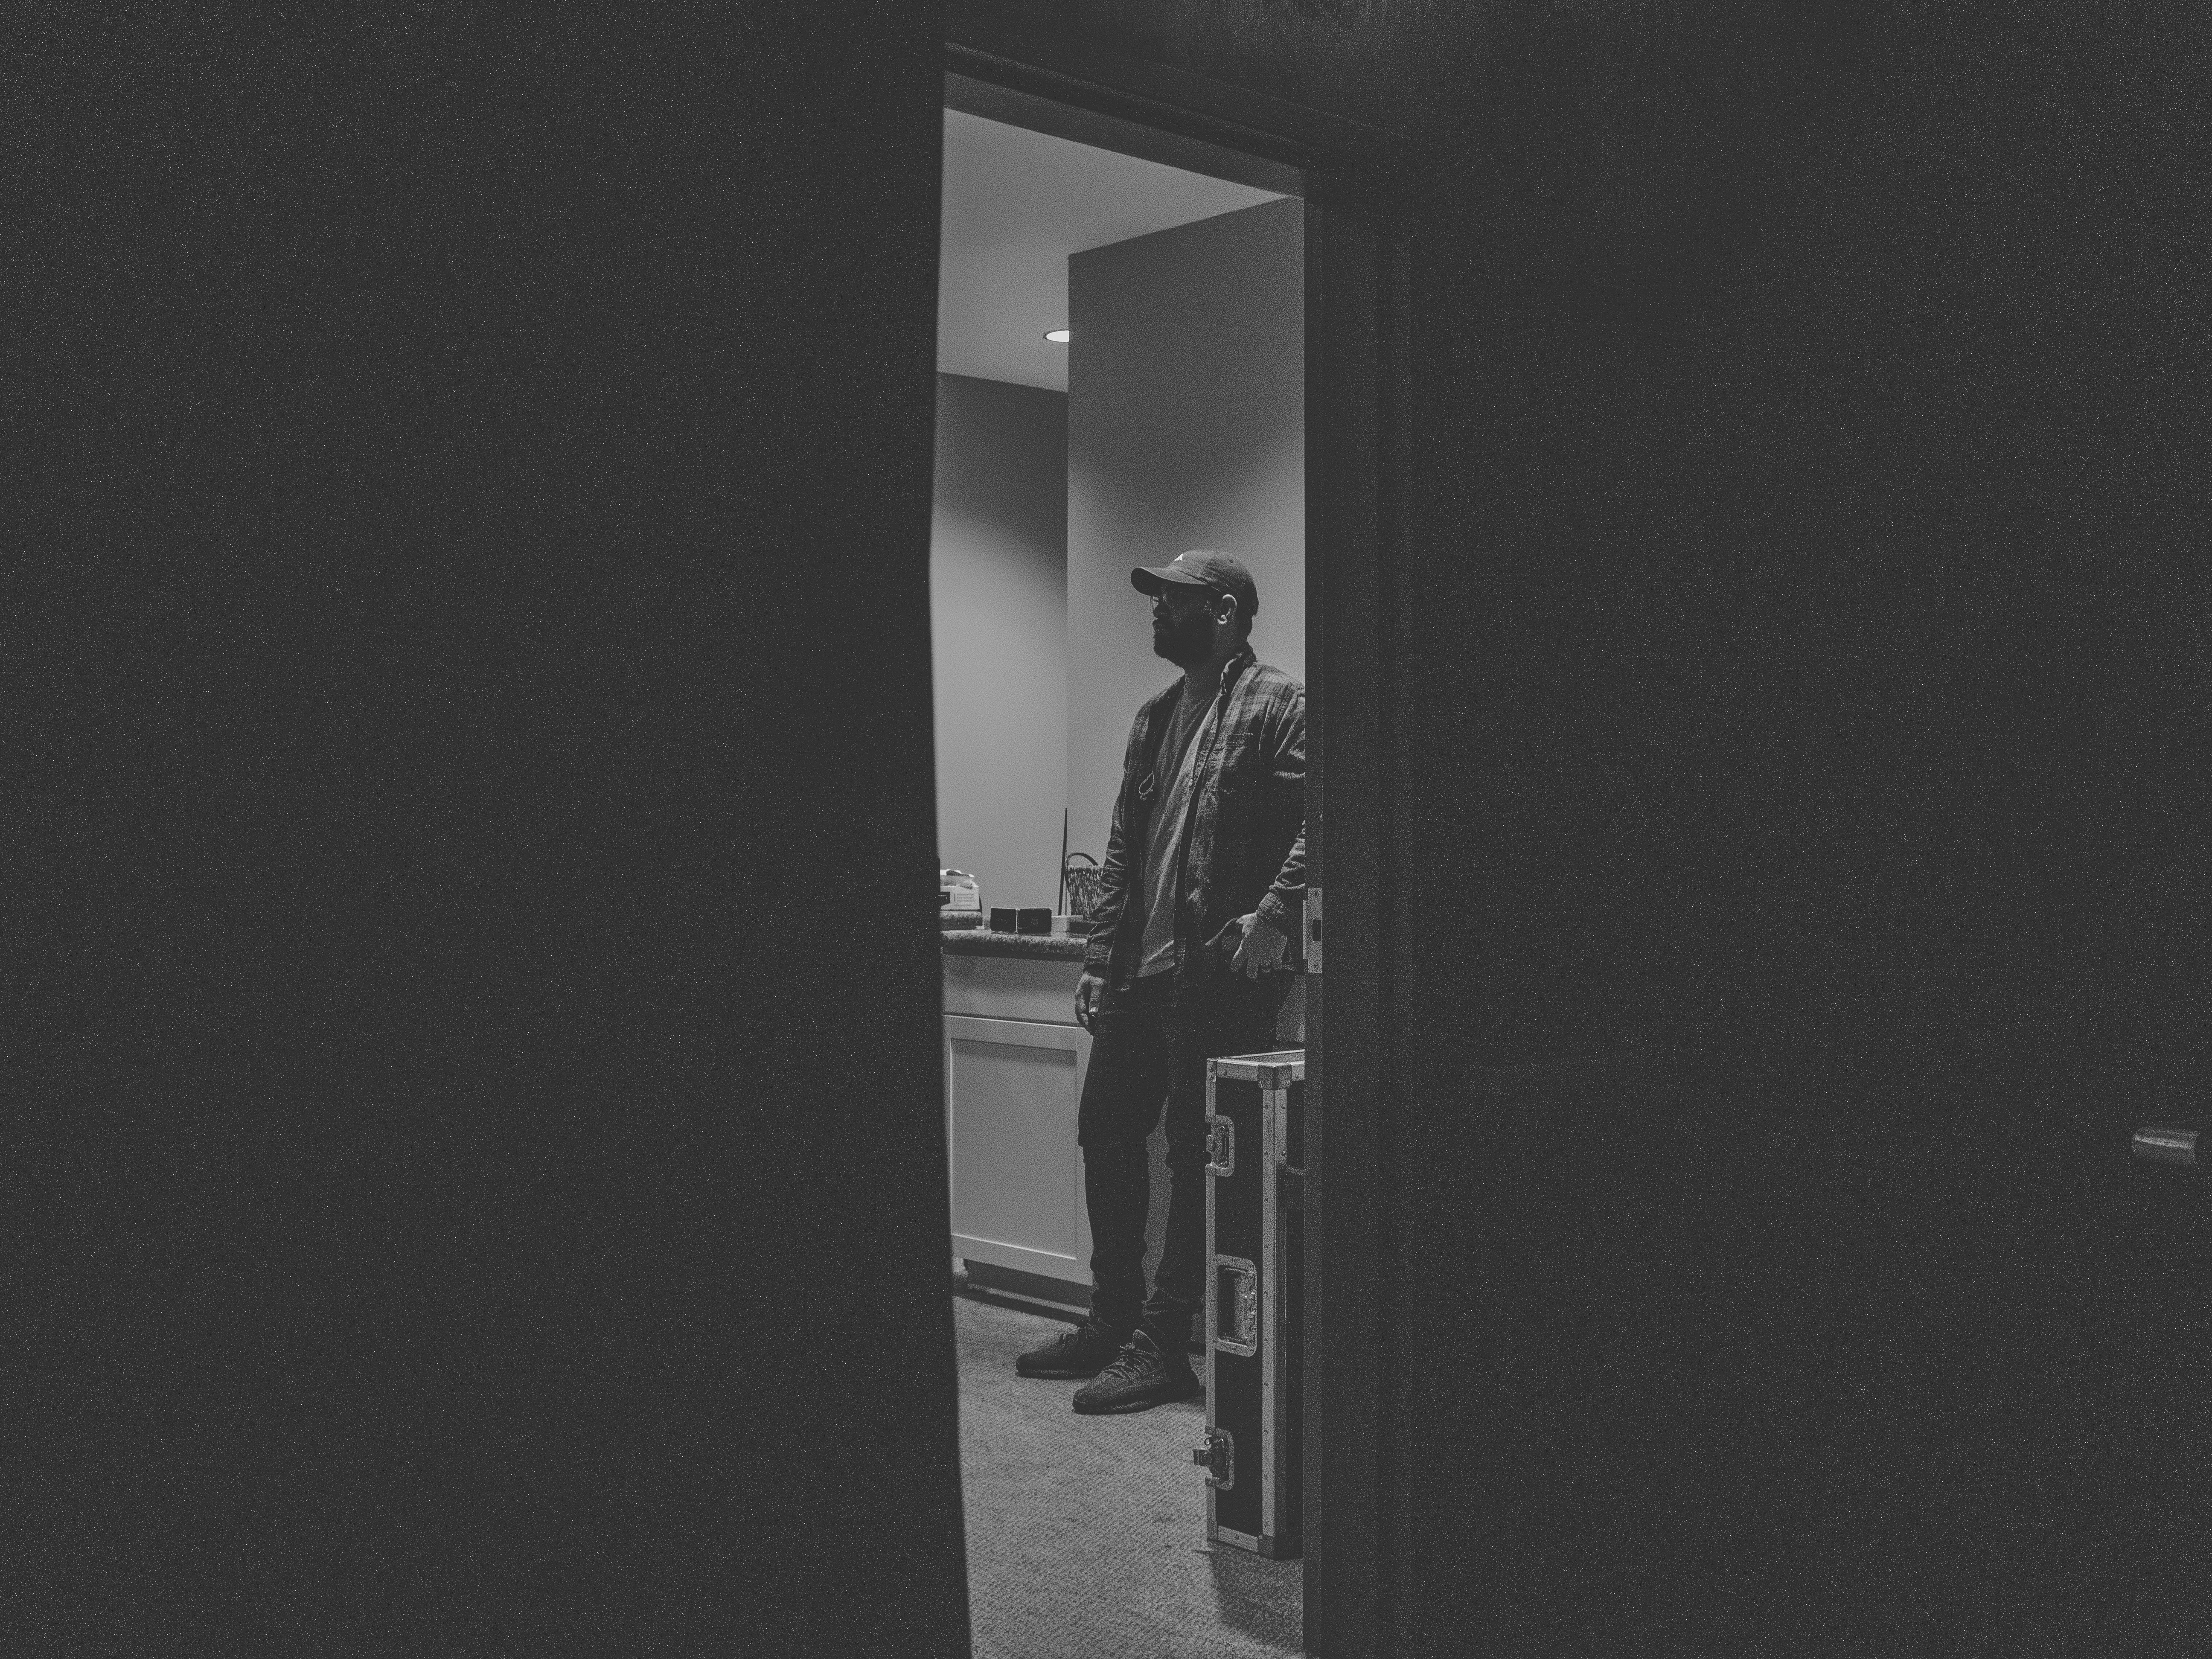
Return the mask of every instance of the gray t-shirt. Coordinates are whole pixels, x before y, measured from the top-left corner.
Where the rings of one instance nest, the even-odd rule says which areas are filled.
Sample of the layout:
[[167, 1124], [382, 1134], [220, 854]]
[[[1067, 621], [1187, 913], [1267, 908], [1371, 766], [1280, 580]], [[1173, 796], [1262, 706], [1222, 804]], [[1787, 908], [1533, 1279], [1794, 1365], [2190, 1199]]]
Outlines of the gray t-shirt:
[[1213, 698], [1193, 695], [1186, 686], [1164, 735], [1155, 766], [1156, 793], [1148, 824], [1141, 886], [1146, 899], [1139, 976], [1147, 976], [1173, 969], [1176, 924], [1174, 886], [1179, 852], [1193, 795], [1192, 763], [1198, 736], [1212, 708]]

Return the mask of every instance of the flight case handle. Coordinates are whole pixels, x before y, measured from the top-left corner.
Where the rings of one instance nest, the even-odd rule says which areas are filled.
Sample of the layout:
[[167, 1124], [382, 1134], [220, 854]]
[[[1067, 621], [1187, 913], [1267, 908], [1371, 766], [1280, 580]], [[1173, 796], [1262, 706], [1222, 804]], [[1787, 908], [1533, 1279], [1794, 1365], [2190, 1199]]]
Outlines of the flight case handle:
[[1217, 1255], [1214, 1259], [1214, 1292], [1212, 1309], [1214, 1323], [1212, 1346], [1218, 1352], [1249, 1358], [1257, 1353], [1259, 1343], [1259, 1271], [1249, 1259]]

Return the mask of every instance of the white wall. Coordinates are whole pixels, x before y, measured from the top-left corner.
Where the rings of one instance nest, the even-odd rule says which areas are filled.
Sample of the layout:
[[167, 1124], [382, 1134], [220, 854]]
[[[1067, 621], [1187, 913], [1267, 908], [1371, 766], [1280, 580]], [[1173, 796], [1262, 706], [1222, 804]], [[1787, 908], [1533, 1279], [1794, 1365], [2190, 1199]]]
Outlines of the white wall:
[[1174, 680], [1178, 671], [1152, 653], [1147, 602], [1129, 586], [1128, 571], [1201, 546], [1234, 554], [1253, 572], [1261, 602], [1252, 641], [1259, 658], [1303, 679], [1304, 630], [1304, 204], [1285, 199], [1079, 253], [1070, 258], [1066, 623], [1066, 785], [1071, 847], [1103, 858], [1127, 731], [1139, 703]]
[[985, 906], [1045, 907], [1054, 902], [1066, 786], [1066, 396], [1055, 392], [946, 374], [939, 376], [931, 582], [939, 864], [977, 874]]

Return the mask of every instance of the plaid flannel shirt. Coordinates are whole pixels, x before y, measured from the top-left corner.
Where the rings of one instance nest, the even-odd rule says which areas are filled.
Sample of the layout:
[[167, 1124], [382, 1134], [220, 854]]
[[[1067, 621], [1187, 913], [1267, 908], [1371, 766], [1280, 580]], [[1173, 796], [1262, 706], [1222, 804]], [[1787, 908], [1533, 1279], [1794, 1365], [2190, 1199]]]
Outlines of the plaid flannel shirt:
[[[1279, 669], [1258, 663], [1248, 646], [1224, 666], [1212, 726], [1193, 761], [1192, 796], [1175, 881], [1176, 974], [1188, 979], [1221, 969], [1226, 956], [1206, 948], [1232, 920], [1251, 913], [1290, 937], [1286, 966], [1300, 963], [1304, 887], [1304, 690]], [[1158, 781], [1146, 790], [1171, 708], [1182, 687], [1179, 680], [1144, 703], [1132, 725], [1084, 967], [1122, 988], [1133, 981], [1139, 963], [1145, 919], [1128, 904], [1133, 889], [1141, 911], [1142, 859], [1151, 806], [1168, 793]]]

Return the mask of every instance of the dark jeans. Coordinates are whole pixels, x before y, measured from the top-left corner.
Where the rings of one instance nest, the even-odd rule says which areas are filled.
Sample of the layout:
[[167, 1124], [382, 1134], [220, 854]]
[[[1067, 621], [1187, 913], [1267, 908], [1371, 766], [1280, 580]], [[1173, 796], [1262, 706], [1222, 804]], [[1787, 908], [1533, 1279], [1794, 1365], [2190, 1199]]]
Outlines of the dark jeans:
[[[1206, 1062], [1212, 1057], [1276, 1050], [1275, 1022], [1294, 976], [1286, 971], [1265, 974], [1256, 981], [1218, 969], [1204, 982], [1178, 986], [1173, 971], [1139, 980], [1126, 992], [1106, 991], [1092, 1019], [1093, 1042], [1079, 1113], [1079, 1141], [1083, 1150], [1086, 1204], [1093, 1242], [1093, 1319], [1110, 1330], [1127, 1331], [1141, 1322], [1170, 1352], [1181, 1352], [1205, 1303], [1206, 1153]], [[1151, 1297], [1146, 1299], [1143, 1269], [1149, 1199], [1147, 1137], [1160, 1120], [1164, 1103], [1171, 1186], [1166, 1231]]]

